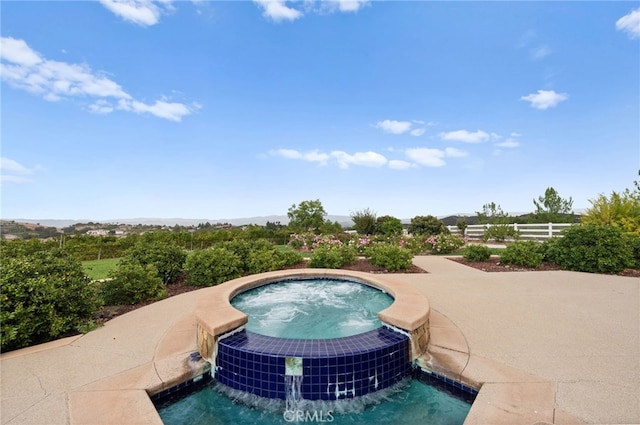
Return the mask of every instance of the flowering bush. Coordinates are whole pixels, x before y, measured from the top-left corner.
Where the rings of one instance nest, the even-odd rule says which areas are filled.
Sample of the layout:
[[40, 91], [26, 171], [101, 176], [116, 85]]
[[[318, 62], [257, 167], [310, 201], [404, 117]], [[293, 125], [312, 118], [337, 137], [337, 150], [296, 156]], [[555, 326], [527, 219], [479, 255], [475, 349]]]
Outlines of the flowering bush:
[[370, 246], [367, 250], [365, 254], [372, 264], [376, 266], [383, 267], [389, 271], [405, 270], [411, 267], [413, 255], [410, 250], [394, 245], [381, 243]]
[[420, 237], [415, 237], [409, 236], [407, 237], [403, 237], [399, 239], [397, 244], [399, 248], [407, 249], [413, 254], [415, 255], [423, 253], [425, 250], [425, 239]]
[[289, 244], [294, 250], [310, 251], [314, 240], [316, 235], [309, 233], [303, 233], [301, 234], [292, 234], [290, 237]]
[[356, 237], [352, 238], [348, 243], [351, 247], [355, 248], [358, 255], [364, 255], [366, 249], [370, 247], [373, 243], [372, 239], [367, 236], [360, 237], [356, 235]]
[[345, 265], [354, 263], [357, 258], [355, 248], [342, 243], [341, 241], [332, 239], [324, 243], [319, 243], [315, 246], [309, 262], [309, 267], [326, 268], [339, 268]]
[[465, 245], [465, 241], [458, 236], [449, 234], [441, 234], [437, 235], [431, 236], [426, 240], [426, 246], [428, 247], [432, 254], [448, 254], [453, 252]]

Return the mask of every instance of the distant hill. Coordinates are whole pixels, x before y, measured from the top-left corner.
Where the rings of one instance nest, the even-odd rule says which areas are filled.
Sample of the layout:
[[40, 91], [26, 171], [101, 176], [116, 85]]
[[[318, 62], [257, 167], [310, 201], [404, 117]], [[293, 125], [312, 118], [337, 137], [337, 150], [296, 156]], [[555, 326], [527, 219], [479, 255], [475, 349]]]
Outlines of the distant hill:
[[[175, 225], [186, 226], [196, 226], [201, 223], [228, 223], [234, 226], [239, 226], [252, 224], [265, 226], [267, 222], [275, 223], [279, 222], [284, 225], [288, 224], [289, 220], [286, 215], [272, 215], [268, 216], [262, 216], [230, 219], [228, 218], [212, 219], [164, 218], [150, 218], [146, 217], [99, 220], [84, 219], [80, 220], [48, 219], [30, 219], [18, 218], [6, 220], [21, 223], [37, 223], [42, 226], [47, 226], [59, 228], [69, 227], [75, 224], [84, 223], [88, 223], [146, 225], [175, 226]], [[350, 216], [336, 215], [329, 215], [325, 218], [333, 222], [337, 222], [344, 227], [352, 227], [353, 223]]]
[[58, 229], [54, 226], [46, 226], [39, 222], [33, 223], [18, 222], [10, 220], [0, 220], [0, 232], [2, 239], [23, 239], [40, 238], [44, 239], [58, 235], [59, 233]]

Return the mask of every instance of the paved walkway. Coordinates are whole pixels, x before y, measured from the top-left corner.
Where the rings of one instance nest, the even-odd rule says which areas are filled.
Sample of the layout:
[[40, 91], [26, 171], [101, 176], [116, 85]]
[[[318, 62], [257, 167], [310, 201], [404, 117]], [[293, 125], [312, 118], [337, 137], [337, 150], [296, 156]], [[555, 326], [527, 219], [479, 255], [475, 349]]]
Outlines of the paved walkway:
[[[556, 384], [556, 403], [559, 408], [576, 417], [595, 424], [640, 424], [640, 279], [567, 272], [536, 272], [486, 273], [469, 268], [441, 257], [416, 257], [415, 263], [431, 273], [395, 275], [394, 279], [414, 285], [428, 296], [432, 308], [452, 320], [465, 336], [472, 353], [544, 378]], [[135, 368], [152, 360], [159, 342], [166, 331], [194, 310], [200, 292], [195, 291], [159, 302], [117, 318], [89, 334], [4, 354], [0, 360], [1, 387], [1, 424], [69, 424], [69, 391], [117, 373]]]

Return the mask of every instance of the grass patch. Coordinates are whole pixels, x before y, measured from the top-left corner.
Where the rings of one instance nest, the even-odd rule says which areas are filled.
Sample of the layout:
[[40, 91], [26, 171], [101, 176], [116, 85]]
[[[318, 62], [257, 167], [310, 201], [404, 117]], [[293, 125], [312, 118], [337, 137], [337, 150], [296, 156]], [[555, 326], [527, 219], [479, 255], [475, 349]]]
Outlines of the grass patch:
[[118, 258], [113, 258], [109, 259], [99, 260], [86, 261], [82, 262], [83, 270], [91, 280], [97, 280], [107, 278], [109, 273], [115, 269], [120, 259]]

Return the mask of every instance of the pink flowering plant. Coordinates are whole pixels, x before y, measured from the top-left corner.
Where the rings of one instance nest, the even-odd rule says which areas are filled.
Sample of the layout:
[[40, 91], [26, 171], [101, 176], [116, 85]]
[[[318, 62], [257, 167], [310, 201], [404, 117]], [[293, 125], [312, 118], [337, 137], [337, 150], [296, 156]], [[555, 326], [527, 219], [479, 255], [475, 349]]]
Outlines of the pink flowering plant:
[[465, 245], [465, 241], [460, 237], [455, 235], [447, 234], [441, 234], [437, 235], [433, 235], [427, 238], [425, 242], [425, 246], [427, 247], [431, 254], [449, 254], [459, 249]]
[[327, 268], [339, 268], [345, 265], [354, 263], [357, 259], [357, 254], [355, 248], [332, 236], [325, 236], [320, 238], [312, 244], [313, 252], [311, 255], [309, 265], [310, 267]]

